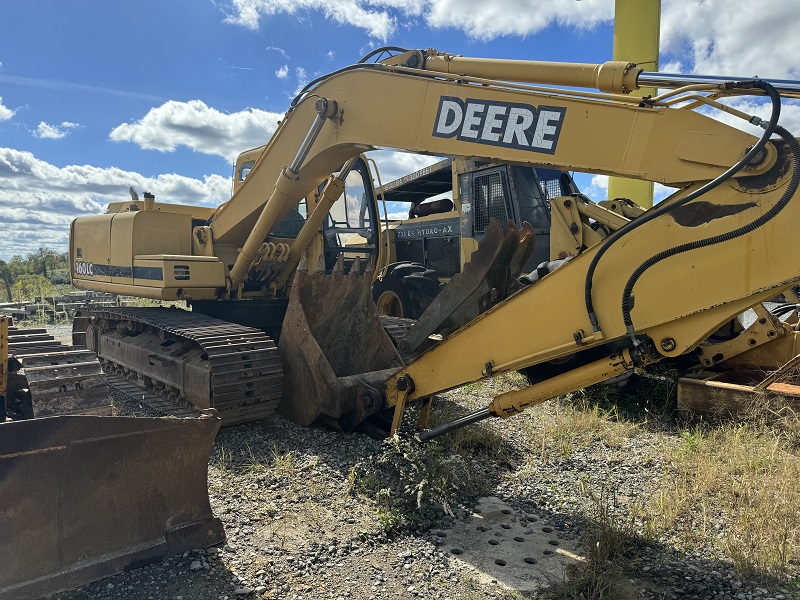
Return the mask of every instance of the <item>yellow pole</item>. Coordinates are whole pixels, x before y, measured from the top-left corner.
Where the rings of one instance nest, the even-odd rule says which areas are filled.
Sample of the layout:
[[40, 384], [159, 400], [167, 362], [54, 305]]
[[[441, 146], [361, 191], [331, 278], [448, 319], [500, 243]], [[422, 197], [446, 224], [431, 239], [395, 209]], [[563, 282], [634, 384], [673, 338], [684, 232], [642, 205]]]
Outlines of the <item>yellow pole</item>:
[[[657, 72], [658, 68], [660, 21], [661, 0], [615, 0], [614, 40], [613, 45], [613, 59], [634, 62], [646, 71]], [[616, 177], [611, 177], [609, 181], [609, 199], [625, 197], [646, 208], [653, 207], [653, 183]], [[641, 88], [631, 94], [642, 97], [656, 94], [656, 88]]]

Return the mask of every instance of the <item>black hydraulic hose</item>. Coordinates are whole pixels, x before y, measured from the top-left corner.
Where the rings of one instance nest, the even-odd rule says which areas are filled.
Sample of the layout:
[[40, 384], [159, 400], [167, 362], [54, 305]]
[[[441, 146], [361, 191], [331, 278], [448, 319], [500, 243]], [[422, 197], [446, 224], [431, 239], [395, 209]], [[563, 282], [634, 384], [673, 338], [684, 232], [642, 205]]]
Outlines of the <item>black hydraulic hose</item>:
[[357, 62], [360, 64], [365, 63], [374, 56], [388, 52], [393, 52], [404, 53], [409, 51], [409, 49], [404, 48], [396, 46], [384, 46], [376, 49], [366, 55]]
[[380, 68], [380, 63], [357, 63], [357, 64], [347, 66], [321, 76], [313, 80], [304, 86], [291, 102], [290, 107], [293, 108], [305, 97], [306, 93], [319, 83], [335, 75], [352, 70], [370, 68]]
[[292, 101], [290, 105], [292, 108], [296, 106], [308, 91], [314, 87], [319, 83], [335, 75], [352, 70], [366, 68], [379, 68], [381, 63], [367, 63], [366, 61], [370, 58], [383, 52], [396, 51], [401, 53], [409, 51], [407, 49], [393, 46], [387, 46], [375, 50], [366, 55], [355, 64], [347, 66], [321, 76], [313, 80], [304, 86]]
[[[634, 220], [605, 239], [590, 263], [586, 276], [584, 289], [586, 309], [594, 330], [600, 331], [593, 305], [592, 294], [593, 277], [597, 266], [602, 257], [608, 249], [622, 237], [635, 229], [660, 216], [699, 197], [715, 188], [729, 179], [760, 153], [776, 129], [781, 109], [780, 96], [773, 86], [766, 82], [759, 80], [733, 83], [730, 85], [737, 88], [756, 87], [763, 90], [770, 96], [772, 103], [772, 111], [764, 133], [757, 143], [735, 164], [716, 178], [683, 198], [672, 203], [649, 211], [642, 216]], [[756, 124], [763, 125], [763, 121], [750, 120]]]
[[719, 235], [679, 245], [656, 254], [639, 266], [630, 277], [623, 291], [622, 302], [623, 319], [629, 336], [636, 345], [638, 343], [635, 336], [635, 330], [631, 317], [631, 297], [633, 288], [638, 280], [645, 271], [662, 260], [691, 250], [711, 246], [743, 236], [756, 230], [771, 220], [785, 207], [795, 194], [800, 186], [800, 143], [786, 130], [778, 125], [775, 132], [785, 140], [792, 153], [792, 176], [787, 188], [777, 203], [765, 213], [750, 223], [739, 228]]

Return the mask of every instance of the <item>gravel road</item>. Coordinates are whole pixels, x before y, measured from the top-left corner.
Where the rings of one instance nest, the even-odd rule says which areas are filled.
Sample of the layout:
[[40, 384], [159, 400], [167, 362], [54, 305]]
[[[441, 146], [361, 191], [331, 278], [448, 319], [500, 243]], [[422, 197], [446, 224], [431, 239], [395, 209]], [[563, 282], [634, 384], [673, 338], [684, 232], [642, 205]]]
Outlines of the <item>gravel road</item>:
[[[601, 522], [625, 519], [635, 501], [649, 493], [662, 474], [662, 447], [678, 434], [645, 427], [632, 436], [580, 445], [568, 452], [542, 452], [535, 434], [558, 418], [558, 405], [550, 402], [509, 420], [491, 420], [476, 426], [497, 457], [488, 461], [484, 452], [472, 456], [460, 450], [456, 473], [467, 473], [462, 485], [455, 476], [446, 505], [422, 498], [417, 517], [402, 523], [395, 522], [398, 513], [383, 503], [381, 487], [402, 488], [382, 462], [388, 452], [380, 442], [361, 434], [347, 435], [321, 427], [299, 428], [277, 414], [262, 421], [221, 430], [209, 463], [209, 492], [213, 510], [224, 522], [228, 542], [222, 547], [191, 552], [56, 595], [56, 600], [117, 599], [230, 600], [236, 598], [326, 599], [439, 598], [535, 598], [560, 579], [569, 564], [581, 572], [586, 531]], [[668, 541], [641, 543], [611, 598], [720, 598], [737, 600], [800, 598], [799, 587], [744, 581], [734, 574], [730, 561], [705, 544], [681, 553]], [[435, 402], [433, 410], [475, 409], [510, 384], [493, 382], [446, 394]], [[402, 450], [394, 459], [415, 461], [414, 450]], [[446, 454], [447, 447], [439, 443], [437, 452]]]

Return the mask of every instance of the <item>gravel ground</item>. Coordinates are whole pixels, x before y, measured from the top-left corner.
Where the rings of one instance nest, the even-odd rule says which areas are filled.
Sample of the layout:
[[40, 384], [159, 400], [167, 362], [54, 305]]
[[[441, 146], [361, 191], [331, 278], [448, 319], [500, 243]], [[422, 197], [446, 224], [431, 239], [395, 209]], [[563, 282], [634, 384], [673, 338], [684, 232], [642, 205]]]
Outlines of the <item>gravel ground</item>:
[[[544, 404], [512, 419], [486, 421], [475, 429], [499, 451], [493, 462], [479, 456], [461, 465], [469, 474], [469, 487], [455, 482], [448, 505], [422, 502], [422, 517], [398, 525], [373, 489], [398, 485], [380, 472], [381, 443], [362, 434], [346, 435], [320, 427], [299, 428], [277, 415], [259, 422], [223, 429], [216, 440], [209, 467], [209, 492], [213, 510], [226, 526], [227, 542], [223, 547], [191, 552], [56, 595], [56, 600], [119, 599], [230, 600], [236, 598], [327, 598], [336, 599], [423, 598], [500, 598], [539, 597], [538, 591], [507, 588], [502, 564], [489, 569], [453, 545], [458, 530], [481, 516], [482, 497], [491, 496], [509, 507], [508, 516], [513, 526], [545, 531], [551, 544], [586, 550], [581, 546], [586, 530], [599, 522], [598, 505], [608, 512], [605, 518], [621, 518], [635, 501], [651, 491], [662, 475], [661, 448], [678, 435], [645, 428], [631, 437], [579, 446], [568, 452], [543, 452], [532, 446], [532, 434], [558, 418], [556, 404]], [[742, 581], [712, 546], [699, 545], [686, 553], [668, 542], [641, 544], [630, 570], [620, 577], [614, 598], [729, 598], [734, 600], [800, 598], [797, 587]], [[433, 408], [480, 407], [507, 384], [500, 382], [449, 392]], [[555, 580], [542, 576], [543, 590]], [[374, 475], [378, 480], [360, 485]]]

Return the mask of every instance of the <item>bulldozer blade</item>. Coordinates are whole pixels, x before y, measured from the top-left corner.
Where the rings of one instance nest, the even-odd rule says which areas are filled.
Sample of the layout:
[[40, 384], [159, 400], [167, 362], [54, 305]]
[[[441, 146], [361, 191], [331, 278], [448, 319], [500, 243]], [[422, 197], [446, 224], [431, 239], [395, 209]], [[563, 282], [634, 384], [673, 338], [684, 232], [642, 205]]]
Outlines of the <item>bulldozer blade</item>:
[[504, 228], [493, 218], [486, 228], [484, 238], [461, 273], [455, 275], [435, 298], [398, 345], [404, 355], [412, 355], [435, 332], [444, 337], [476, 318], [483, 312], [506, 297], [511, 292], [522, 267], [533, 251], [534, 237], [532, 227], [526, 221], [520, 229], [510, 220]]
[[217, 417], [205, 416], [194, 419], [85, 416], [56, 416], [0, 424], [0, 517], [2, 524], [0, 539], [0, 600], [19, 600], [42, 597], [192, 549], [207, 547], [224, 541], [222, 522], [212, 515], [207, 490], [207, 465], [212, 445], [221, 422]]
[[383, 328], [371, 297], [372, 270], [368, 267], [362, 271], [362, 261], [356, 259], [348, 274], [344, 275], [344, 265], [341, 257], [330, 275], [325, 274], [323, 262], [314, 273], [309, 274], [304, 260], [299, 267], [292, 286], [288, 307], [278, 348], [284, 365], [284, 391], [279, 411], [297, 424], [306, 426], [316, 421], [329, 423], [345, 431], [351, 431], [371, 415], [385, 408], [385, 381], [404, 365], [389, 336]]

